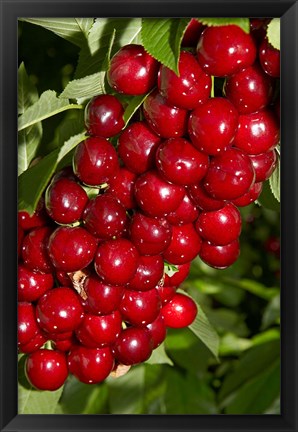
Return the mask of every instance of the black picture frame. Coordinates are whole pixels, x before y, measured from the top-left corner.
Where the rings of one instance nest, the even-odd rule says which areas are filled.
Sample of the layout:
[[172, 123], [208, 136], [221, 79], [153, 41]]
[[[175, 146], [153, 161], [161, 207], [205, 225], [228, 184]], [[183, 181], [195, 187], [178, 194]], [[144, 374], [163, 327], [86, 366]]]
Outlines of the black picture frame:
[[[298, 218], [297, 209], [298, 177], [297, 173], [298, 159], [297, 131], [298, 117], [297, 105], [298, 101], [297, 92], [298, 3], [293, 1], [274, 0], [218, 1], [173, 0], [87, 1], [66, 0], [46, 1], [0, 0], [1, 63], [1, 115], [0, 132], [1, 136], [0, 157], [1, 170], [0, 189], [1, 218], [0, 227], [1, 244], [0, 248], [1, 336], [1, 382], [0, 423], [1, 431], [87, 431], [91, 430], [108, 431], [202, 431], [298, 431], [296, 407], [298, 407], [297, 390], [298, 338], [296, 312], [298, 308], [297, 272]], [[17, 100], [17, 17], [48, 17], [52, 16], [154, 17], [207, 16], [221, 16], [281, 17], [281, 137], [282, 147], [281, 170], [281, 270], [281, 341], [282, 348], [281, 415], [129, 415], [17, 415], [17, 392], [16, 341], [17, 327], [16, 312], [17, 260], [16, 256], [17, 232]]]

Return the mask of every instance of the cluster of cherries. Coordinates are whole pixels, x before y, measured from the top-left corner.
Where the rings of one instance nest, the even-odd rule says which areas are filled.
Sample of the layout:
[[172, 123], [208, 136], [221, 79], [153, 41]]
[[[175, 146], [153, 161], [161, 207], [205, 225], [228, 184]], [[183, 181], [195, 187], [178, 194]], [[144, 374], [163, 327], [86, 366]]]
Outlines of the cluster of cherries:
[[[258, 40], [267, 23], [259, 20], [252, 25], [251, 35], [235, 25], [204, 28], [197, 20], [192, 20], [184, 36], [183, 45], [191, 46], [194, 40], [198, 50], [182, 50], [179, 61], [179, 76], [149, 55], [141, 45], [126, 45], [111, 58], [107, 78], [113, 92], [91, 98], [86, 108], [85, 121], [88, 137], [75, 148], [72, 167], [66, 167], [54, 175], [34, 215], [19, 211], [18, 341], [19, 351], [28, 354], [25, 367], [28, 379], [35, 388], [52, 391], [63, 385], [69, 372], [85, 383], [98, 383], [122, 368], [146, 361], [166, 337], [167, 327], [178, 328], [190, 325], [196, 317], [198, 307], [190, 297], [175, 291], [188, 275], [191, 261], [198, 256], [211, 267], [225, 269], [238, 259], [241, 222], [239, 207], [248, 205], [258, 198], [264, 181], [274, 172], [277, 161], [275, 146], [279, 143], [278, 109], [272, 104], [275, 80], [279, 75], [279, 52], [270, 46], [266, 38]], [[118, 95], [144, 95], [150, 92], [143, 104], [126, 127], [123, 119], [124, 107]], [[225, 78], [222, 94], [211, 98], [212, 76]], [[93, 198], [88, 193], [95, 190]]]

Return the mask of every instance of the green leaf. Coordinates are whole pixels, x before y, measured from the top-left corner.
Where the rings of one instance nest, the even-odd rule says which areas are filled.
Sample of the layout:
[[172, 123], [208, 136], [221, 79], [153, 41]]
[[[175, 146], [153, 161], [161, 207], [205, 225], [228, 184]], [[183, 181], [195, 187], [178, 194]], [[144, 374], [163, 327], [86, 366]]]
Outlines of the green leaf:
[[172, 18], [168, 19], [158, 18], [142, 18], [142, 40], [145, 50], [160, 62], [172, 70], [177, 74], [179, 73], [178, 68], [181, 41], [186, 28], [190, 20], [189, 18]]
[[197, 19], [203, 24], [209, 26], [215, 26], [232, 25], [236, 25], [240, 27], [244, 32], [249, 33], [250, 31], [250, 25], [249, 18], [201, 18], [201, 17]]
[[[112, 55], [122, 47], [135, 41], [141, 30], [141, 18], [97, 18], [94, 23], [88, 35], [88, 39], [82, 49], [79, 56], [79, 60], [75, 75], [76, 78], [81, 78], [107, 69], [107, 53], [111, 50], [110, 55]], [[111, 49], [111, 40], [113, 45]], [[115, 30], [116, 28], [116, 33], [114, 36]]]
[[275, 211], [280, 212], [280, 204], [275, 197], [272, 192], [272, 190], [268, 180], [263, 183], [263, 189], [261, 194], [258, 199], [258, 203], [268, 209]]
[[26, 129], [19, 132], [18, 139], [18, 175], [20, 175], [27, 170], [36, 153], [42, 137], [42, 126], [40, 121], [34, 125]]
[[276, 49], [280, 50], [280, 18], [273, 18], [270, 22], [267, 27], [267, 37], [270, 44]]
[[280, 316], [280, 295], [276, 295], [278, 296], [273, 297], [269, 303], [268, 304], [264, 312], [262, 319], [262, 324], [261, 329], [263, 330], [275, 323]]
[[164, 273], [168, 275], [170, 277], [171, 277], [178, 271], [178, 267], [175, 265], [169, 263], [165, 261], [164, 264]]
[[18, 113], [19, 115], [24, 113], [26, 109], [36, 102], [38, 99], [38, 93], [36, 88], [29, 78], [28, 76], [23, 61], [18, 70]]
[[279, 293], [279, 289], [277, 288], [270, 288], [254, 280], [250, 279], [242, 279], [240, 280], [231, 280], [231, 284], [232, 283], [236, 286], [257, 296], [266, 300], [269, 300], [274, 297]]
[[53, 151], [47, 155], [36, 164], [21, 174], [19, 178], [18, 205], [19, 210], [24, 210], [31, 214], [33, 213], [42, 194], [54, 173], [58, 163], [77, 145], [85, 138], [85, 133], [82, 133], [68, 139], [61, 148]]
[[94, 96], [106, 93], [105, 92], [105, 83], [104, 85], [105, 72], [99, 72], [92, 75], [85, 76], [84, 78], [74, 80], [69, 82], [66, 87], [60, 95], [59, 98], [74, 99], [78, 99], [76, 100], [80, 103], [87, 99], [91, 99]]
[[82, 106], [73, 104], [69, 104], [69, 99], [59, 99], [56, 95], [56, 91], [48, 90], [42, 93], [38, 101], [28, 108], [19, 118], [19, 123], [18, 130], [20, 131], [47, 118], [64, 111], [70, 109], [82, 109]]
[[165, 350], [164, 344], [161, 344], [160, 346], [153, 350], [151, 357], [145, 362], [148, 364], [168, 364], [172, 366], [173, 364], [172, 360], [169, 358]]
[[40, 26], [50, 31], [76, 45], [81, 47], [87, 38], [89, 31], [93, 25], [94, 19], [92, 18], [20, 18], [21, 21], [23, 21]]
[[126, 126], [134, 114], [140, 107], [143, 103], [144, 101], [147, 97], [149, 93], [148, 94], [139, 96], [136, 96], [130, 99], [126, 108], [125, 109], [123, 117]]
[[238, 355], [243, 351], [247, 350], [249, 348], [253, 345], [253, 342], [249, 339], [241, 338], [232, 333], [228, 333], [223, 336], [223, 337], [220, 342], [219, 352], [220, 356], [227, 356]]
[[278, 156], [278, 162], [276, 168], [273, 173], [269, 179], [269, 183], [272, 193], [278, 202], [280, 202], [280, 160]]

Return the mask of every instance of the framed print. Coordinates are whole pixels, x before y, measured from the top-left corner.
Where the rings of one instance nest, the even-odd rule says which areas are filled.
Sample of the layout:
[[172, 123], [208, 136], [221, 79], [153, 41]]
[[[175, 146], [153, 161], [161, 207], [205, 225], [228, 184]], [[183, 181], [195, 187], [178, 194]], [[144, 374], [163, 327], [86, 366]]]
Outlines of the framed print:
[[231, 431], [297, 431], [297, 422], [297, 210], [297, 2], [153, 1], [38, 1], [1, 1], [1, 393], [0, 415], [2, 431], [48, 430]]

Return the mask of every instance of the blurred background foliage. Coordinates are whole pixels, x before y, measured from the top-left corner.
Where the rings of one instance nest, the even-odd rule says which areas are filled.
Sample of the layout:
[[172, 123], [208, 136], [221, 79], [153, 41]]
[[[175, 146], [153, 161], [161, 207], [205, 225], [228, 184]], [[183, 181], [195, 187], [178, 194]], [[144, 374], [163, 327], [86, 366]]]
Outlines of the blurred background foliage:
[[[259, 414], [278, 414], [280, 410], [280, 307], [279, 212], [254, 204], [241, 210], [243, 221], [241, 240], [241, 255], [238, 261], [228, 269], [221, 271], [210, 268], [198, 259], [193, 262], [190, 275], [183, 286], [199, 303], [220, 337], [219, 364], [205, 346], [187, 329], [169, 331], [165, 344], [166, 351], [173, 364], [143, 364], [132, 368], [129, 373], [120, 378], [109, 378], [101, 385], [84, 385], [72, 377], [67, 381], [55, 413], [68, 414]], [[48, 89], [61, 92], [73, 77], [78, 58], [79, 48], [41, 27], [24, 22], [19, 22], [19, 63], [24, 62], [29, 78], [37, 88], [39, 94]], [[55, 142], [54, 136], [59, 130], [59, 125], [70, 113], [62, 113], [43, 121], [43, 140], [40, 146], [39, 155], [47, 154]], [[49, 412], [48, 398], [41, 413]]]

